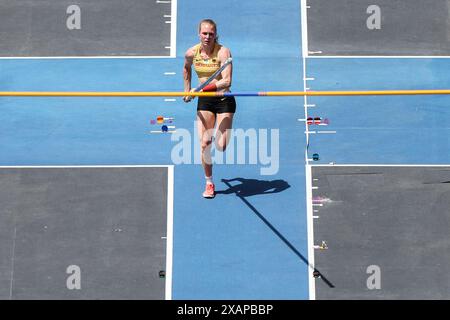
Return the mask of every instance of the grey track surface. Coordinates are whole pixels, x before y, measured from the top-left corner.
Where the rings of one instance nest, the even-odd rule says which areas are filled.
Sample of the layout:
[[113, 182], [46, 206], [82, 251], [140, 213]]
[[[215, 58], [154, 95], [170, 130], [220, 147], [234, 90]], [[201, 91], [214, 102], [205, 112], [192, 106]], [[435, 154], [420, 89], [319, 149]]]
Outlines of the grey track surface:
[[[0, 299], [164, 299], [165, 281], [159, 277], [159, 271], [166, 268], [166, 241], [160, 238], [166, 236], [167, 218], [167, 168], [22, 168], [18, 169], [2, 168], [0, 172], [0, 266]], [[69, 290], [65, 284], [69, 276], [66, 269], [72, 265], [79, 266], [81, 273], [81, 290]]]
[[[75, 1], [67, 0], [0, 0], [0, 56], [7, 57], [52, 56], [168, 56], [170, 50], [164, 47], [170, 45], [170, 24], [164, 23], [171, 18], [163, 18], [171, 13], [171, 4], [159, 4], [155, 1], [139, 0], [124, 1], [120, 0], [79, 0]], [[81, 9], [81, 30], [69, 30], [66, 24], [67, 18], [71, 15], [66, 12], [68, 7], [75, 4]]]
[[[313, 167], [313, 178], [319, 180], [314, 182], [319, 188], [313, 191], [313, 196], [327, 198], [322, 207], [316, 207], [319, 218], [314, 220], [314, 237], [316, 245], [326, 240], [328, 246], [328, 250], [315, 250], [315, 266], [334, 287], [333, 288], [320, 278], [316, 279], [316, 299], [450, 299], [450, 235], [450, 167], [342, 167]], [[373, 265], [379, 266], [381, 274], [381, 289], [367, 289], [367, 280], [372, 274], [367, 273], [367, 268]]]
[[[427, 1], [419, 0], [320, 0], [308, 0], [308, 33], [309, 51], [323, 51], [315, 55], [446, 55], [450, 55], [450, 0], [440, 0]], [[366, 20], [370, 15], [366, 11], [370, 5], [378, 5], [381, 10], [381, 30], [368, 30]]]

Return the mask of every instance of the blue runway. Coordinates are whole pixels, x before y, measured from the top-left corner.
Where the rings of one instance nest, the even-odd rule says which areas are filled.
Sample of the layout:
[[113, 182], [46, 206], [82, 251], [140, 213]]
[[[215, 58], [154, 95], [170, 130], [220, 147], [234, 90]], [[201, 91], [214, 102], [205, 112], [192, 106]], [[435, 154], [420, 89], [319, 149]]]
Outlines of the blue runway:
[[[174, 273], [174, 299], [308, 299], [307, 265], [304, 260], [308, 256], [306, 237], [304, 169], [304, 156], [305, 142], [302, 125], [296, 120], [303, 115], [302, 99], [250, 98], [237, 98], [238, 108], [234, 124], [234, 128], [278, 129], [280, 138], [280, 158], [279, 171], [276, 175], [264, 176], [260, 174], [260, 165], [216, 165], [214, 173], [218, 190], [227, 190], [228, 186], [218, 180], [236, 178], [253, 179], [264, 181], [283, 180], [290, 186], [280, 193], [246, 196], [247, 204], [234, 194], [219, 195], [212, 201], [205, 201], [199, 196], [203, 188], [203, 174], [200, 166], [176, 166], [175, 206]], [[179, 3], [179, 16], [178, 55], [182, 56], [185, 50], [196, 42], [196, 35], [191, 31], [197, 29], [199, 21], [207, 15], [217, 20], [221, 41], [231, 49], [234, 61], [233, 85], [234, 91], [249, 90], [285, 90], [302, 88], [301, 41], [299, 32], [284, 32], [286, 24], [281, 25], [276, 22], [289, 16], [288, 28], [300, 31], [300, 9], [298, 1], [290, 1], [281, 6], [267, 1], [255, 3], [249, 2], [229, 1], [227, 11], [219, 15], [213, 10], [196, 10], [197, 6], [207, 8], [207, 2], [200, 1], [193, 6], [189, 3]]]

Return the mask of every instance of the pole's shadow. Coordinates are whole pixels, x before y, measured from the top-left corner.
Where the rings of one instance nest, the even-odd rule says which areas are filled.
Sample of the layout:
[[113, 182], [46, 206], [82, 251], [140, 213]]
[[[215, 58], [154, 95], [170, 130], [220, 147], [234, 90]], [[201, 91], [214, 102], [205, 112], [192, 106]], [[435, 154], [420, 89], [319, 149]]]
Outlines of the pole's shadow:
[[[290, 186], [285, 180], [274, 180], [268, 181], [253, 179], [235, 178], [233, 179], [224, 179], [220, 180], [229, 188], [227, 190], [217, 191], [216, 194], [234, 194], [244, 202], [282, 241], [310, 268], [313, 269], [313, 273], [315, 277], [320, 278], [331, 288], [335, 287], [320, 271], [310, 264], [306, 257], [305, 257], [264, 217], [246, 198], [255, 195], [263, 195], [277, 193], [281, 192], [289, 188]], [[241, 183], [233, 185], [229, 182], [236, 182], [236, 181]]]

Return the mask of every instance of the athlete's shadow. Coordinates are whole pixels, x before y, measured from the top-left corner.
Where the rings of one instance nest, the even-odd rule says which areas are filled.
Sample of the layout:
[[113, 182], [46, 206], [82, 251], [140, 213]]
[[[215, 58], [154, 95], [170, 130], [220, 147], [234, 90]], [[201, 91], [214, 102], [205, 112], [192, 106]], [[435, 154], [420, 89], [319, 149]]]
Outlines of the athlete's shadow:
[[[278, 193], [283, 191], [289, 188], [290, 186], [286, 181], [282, 180], [273, 180], [269, 181], [253, 179], [235, 178], [233, 179], [222, 179], [222, 182], [226, 184], [230, 188], [226, 189], [228, 190], [216, 191], [216, 194], [234, 194], [241, 197], [247, 197], [256, 195], [260, 195]], [[239, 184], [231, 184], [231, 182], [239, 182]]]

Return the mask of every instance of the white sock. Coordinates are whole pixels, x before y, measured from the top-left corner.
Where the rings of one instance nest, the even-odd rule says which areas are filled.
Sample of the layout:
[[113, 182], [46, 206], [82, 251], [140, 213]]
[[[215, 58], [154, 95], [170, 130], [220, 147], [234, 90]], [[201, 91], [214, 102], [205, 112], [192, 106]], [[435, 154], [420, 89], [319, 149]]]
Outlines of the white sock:
[[208, 184], [213, 184], [213, 177], [212, 176], [208, 177], [205, 176], [206, 182]]

